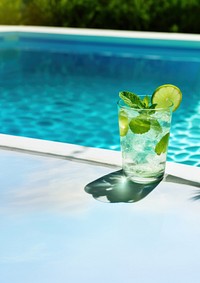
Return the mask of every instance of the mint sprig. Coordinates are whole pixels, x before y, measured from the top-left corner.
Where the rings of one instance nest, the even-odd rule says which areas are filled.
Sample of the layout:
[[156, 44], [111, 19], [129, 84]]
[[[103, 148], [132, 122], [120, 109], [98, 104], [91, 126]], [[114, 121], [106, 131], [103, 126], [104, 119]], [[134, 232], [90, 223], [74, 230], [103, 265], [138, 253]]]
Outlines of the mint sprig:
[[119, 96], [125, 103], [126, 104], [131, 107], [134, 108], [138, 109], [142, 109], [144, 105], [143, 104], [139, 96], [131, 92], [127, 91], [123, 91], [119, 93]]
[[149, 114], [154, 114], [155, 112], [154, 110], [157, 104], [150, 104], [150, 97], [146, 95], [142, 100], [138, 95], [128, 91], [121, 91], [120, 93], [119, 91], [119, 96], [124, 102], [126, 104], [130, 107], [132, 108], [141, 109], [148, 109], [152, 111], [149, 111]]
[[163, 130], [162, 129], [158, 121], [154, 119], [153, 121], [150, 116], [150, 115], [154, 114], [155, 110], [156, 104], [151, 104], [150, 101], [151, 101], [150, 97], [146, 95], [142, 100], [138, 95], [128, 91], [123, 91], [119, 93], [119, 97], [123, 100], [125, 104], [132, 108], [138, 109], [139, 115], [131, 120], [129, 124], [129, 127], [133, 133], [138, 134], [142, 134], [148, 132], [152, 127], [156, 132], [160, 132]]
[[143, 106], [146, 108], [150, 107], [149, 106], [150, 100], [148, 96], [146, 95], [142, 101]]

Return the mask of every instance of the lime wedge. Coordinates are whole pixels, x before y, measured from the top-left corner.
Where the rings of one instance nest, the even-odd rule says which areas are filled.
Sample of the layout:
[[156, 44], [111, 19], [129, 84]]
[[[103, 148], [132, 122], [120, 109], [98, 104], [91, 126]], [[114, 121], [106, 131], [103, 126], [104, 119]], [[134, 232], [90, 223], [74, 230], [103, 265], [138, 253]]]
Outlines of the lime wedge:
[[178, 108], [182, 100], [182, 94], [181, 90], [177, 87], [173, 85], [169, 84], [165, 84], [157, 88], [154, 92], [152, 96], [152, 104], [157, 104], [156, 108], [160, 108], [167, 107], [171, 105], [172, 102], [173, 104], [173, 112]]
[[119, 128], [120, 136], [122, 137], [126, 135], [128, 131], [129, 125], [128, 118], [125, 112], [124, 111], [120, 111], [119, 116]]

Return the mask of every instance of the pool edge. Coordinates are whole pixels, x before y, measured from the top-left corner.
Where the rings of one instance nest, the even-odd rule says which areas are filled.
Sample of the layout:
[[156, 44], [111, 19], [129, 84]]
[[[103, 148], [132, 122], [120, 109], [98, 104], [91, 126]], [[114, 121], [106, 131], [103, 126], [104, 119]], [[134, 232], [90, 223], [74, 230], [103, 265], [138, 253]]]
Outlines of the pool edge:
[[133, 31], [123, 30], [101, 29], [95, 29], [64, 27], [57, 27], [35, 26], [12, 26], [0, 25], [0, 32], [16, 32], [47, 33], [65, 35], [76, 35], [93, 36], [116, 37], [130, 38], [158, 39], [177, 40], [198, 41], [200, 42], [200, 34], [178, 33], [163, 32], [141, 31]]
[[[85, 162], [94, 163], [100, 166], [107, 166], [113, 168], [121, 168], [121, 153], [117, 151], [106, 149], [96, 148], [66, 143], [50, 141], [31, 138], [15, 136], [4, 134], [0, 134], [0, 149], [13, 150], [18, 150], [26, 152], [31, 152], [37, 154], [43, 154], [73, 160], [80, 162]], [[192, 181], [199, 182], [200, 184], [200, 169], [199, 167], [183, 164], [172, 162], [167, 162], [166, 169], [166, 173], [177, 177]]]
[[38, 154], [42, 154], [60, 157], [70, 159], [80, 160], [85, 161], [106, 165], [110, 167], [121, 167], [121, 153], [113, 150], [103, 149], [99, 148], [89, 147], [67, 143], [51, 141], [39, 139], [17, 136], [4, 134], [0, 134], [0, 148], [11, 150], [16, 150], [32, 152]]

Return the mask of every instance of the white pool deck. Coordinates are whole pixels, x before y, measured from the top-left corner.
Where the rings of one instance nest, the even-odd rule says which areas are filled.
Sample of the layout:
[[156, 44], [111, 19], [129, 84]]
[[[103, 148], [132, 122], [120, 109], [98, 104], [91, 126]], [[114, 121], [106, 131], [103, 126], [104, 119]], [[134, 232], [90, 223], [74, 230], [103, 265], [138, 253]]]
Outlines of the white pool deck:
[[[200, 168], [171, 162], [167, 162], [166, 177], [156, 188], [140, 201], [132, 203], [106, 203], [98, 201], [84, 190], [85, 186], [97, 179], [121, 169], [121, 153], [116, 151], [87, 147], [71, 144], [0, 134], [0, 227], [1, 231], [0, 252], [0, 275], [2, 283], [56, 283], [80, 283], [124, 282], [151, 283], [200, 282], [199, 266], [200, 258], [199, 252], [200, 248], [200, 200], [193, 200], [194, 196], [200, 195]], [[53, 28], [51, 32], [78, 33], [97, 33], [93, 30], [59, 29]], [[0, 27], [0, 31], [25, 31], [27, 27]], [[193, 35], [178, 35], [181, 39], [200, 40], [199, 36]], [[49, 32], [49, 28], [28, 27], [30, 31]], [[98, 31], [99, 34], [116, 35], [116, 31]], [[141, 33], [123, 32], [124, 36], [141, 36]], [[178, 38], [176, 34], [166, 36]], [[151, 36], [148, 32], [142, 36]], [[102, 180], [104, 186], [107, 181]], [[99, 189], [103, 188], [101, 182]]]
[[[111, 175], [121, 168], [121, 153], [114, 151], [81, 146], [6, 135], [0, 134], [0, 224], [1, 233], [0, 250], [0, 266], [1, 282], [6, 283], [64, 283], [68, 282], [75, 283], [97, 283], [122, 282], [161, 283], [188, 282], [199, 283], [200, 277], [198, 270], [200, 259], [199, 249], [200, 225], [200, 199], [192, 199], [200, 194], [200, 168], [181, 164], [167, 163], [166, 177], [157, 187], [141, 200], [131, 203], [125, 203], [120, 185], [114, 203], [105, 203], [94, 198], [94, 194], [90, 194], [85, 191], [85, 187], [101, 177], [101, 181], [94, 188], [95, 194], [101, 194], [103, 188], [109, 187], [105, 194], [114, 192], [116, 181]], [[111, 184], [106, 177], [109, 173]]]

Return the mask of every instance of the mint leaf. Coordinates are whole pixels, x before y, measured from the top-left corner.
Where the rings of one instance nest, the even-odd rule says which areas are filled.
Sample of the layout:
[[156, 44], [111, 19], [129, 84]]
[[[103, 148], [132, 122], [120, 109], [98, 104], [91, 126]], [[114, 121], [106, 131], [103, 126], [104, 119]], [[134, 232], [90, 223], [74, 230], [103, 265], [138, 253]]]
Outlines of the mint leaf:
[[159, 122], [157, 121], [159, 120], [153, 119], [149, 120], [151, 121], [151, 128], [155, 131], [159, 133], [163, 132], [162, 131], [162, 128]]
[[142, 102], [144, 106], [144, 108], [148, 108], [149, 106], [149, 104], [150, 100], [148, 96], [145, 96], [143, 100], [142, 101]]
[[148, 114], [151, 115], [155, 113], [155, 109], [157, 105], [158, 104], [154, 104], [150, 105], [148, 109], [149, 109]]
[[136, 134], [142, 134], [148, 132], [150, 129], [150, 124], [151, 124], [149, 120], [150, 119], [148, 119], [142, 115], [140, 115], [134, 118], [130, 121], [129, 126], [132, 132]]
[[155, 109], [157, 105], [158, 104], [153, 104], [148, 108], [151, 109]]
[[156, 144], [155, 151], [159, 156], [161, 153], [165, 153], [167, 150], [169, 138], [169, 134], [170, 136], [169, 132], [164, 136], [162, 137], [160, 141]]
[[127, 91], [123, 91], [119, 93], [119, 96], [128, 106], [140, 109], [141, 108], [143, 108], [143, 105], [139, 96], [131, 92]]

